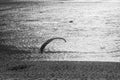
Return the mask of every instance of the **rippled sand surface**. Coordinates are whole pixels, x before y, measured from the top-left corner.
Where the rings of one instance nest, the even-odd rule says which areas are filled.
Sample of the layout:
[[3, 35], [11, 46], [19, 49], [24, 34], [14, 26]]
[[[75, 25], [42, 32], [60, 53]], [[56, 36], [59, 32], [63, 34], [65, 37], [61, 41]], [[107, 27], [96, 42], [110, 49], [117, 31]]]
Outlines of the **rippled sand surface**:
[[[105, 3], [107, 2], [101, 3], [88, 3], [58, 2], [16, 2], [12, 3], [0, 3], [0, 78], [4, 80], [13, 80], [17, 79], [24, 80], [119, 80], [120, 78], [120, 66], [119, 62], [120, 60], [119, 49], [120, 49], [119, 45], [120, 38], [119, 40], [120, 34], [120, 3]], [[39, 53], [39, 48], [44, 42], [53, 37], [61, 37], [65, 38], [67, 42], [60, 40], [55, 40], [45, 47], [46, 53], [42, 54]]]
[[[39, 49], [42, 44], [47, 40], [50, 38], [55, 37], [62, 37], [66, 39], [68, 41], [65, 43], [60, 40], [56, 40], [47, 45], [46, 50], [54, 51], [63, 51], [63, 53], [61, 52], [62, 54], [66, 52], [72, 51], [71, 55], [73, 55], [74, 51], [81, 53], [79, 54], [86, 53], [89, 55], [84, 55], [84, 57], [88, 56], [88, 59], [85, 60], [92, 60], [92, 55], [95, 56], [99, 56], [98, 59], [102, 61], [106, 59], [106, 61], [115, 61], [119, 62], [119, 40], [120, 18], [119, 14], [120, 12], [120, 8], [119, 3], [109, 3], [82, 3], [64, 2], [66, 3], [60, 2], [62, 3], [54, 2], [21, 2], [17, 3], [15, 2], [13, 3], [9, 3], [1, 4], [0, 7], [0, 35], [1, 39], [0, 43], [3, 50], [7, 47], [2, 47], [9, 45], [7, 49], [11, 48], [10, 47], [10, 46], [17, 47], [17, 50], [24, 50], [30, 53], [33, 53], [32, 57], [33, 56], [37, 54], [39, 55]], [[61, 55], [60, 59], [61, 58], [65, 55]], [[13, 51], [12, 51], [12, 53], [17, 53]], [[69, 60], [71, 59], [67, 58], [65, 59]], [[75, 56], [78, 54], [74, 53], [77, 54], [73, 56]], [[57, 53], [56, 56], [58, 56]]]

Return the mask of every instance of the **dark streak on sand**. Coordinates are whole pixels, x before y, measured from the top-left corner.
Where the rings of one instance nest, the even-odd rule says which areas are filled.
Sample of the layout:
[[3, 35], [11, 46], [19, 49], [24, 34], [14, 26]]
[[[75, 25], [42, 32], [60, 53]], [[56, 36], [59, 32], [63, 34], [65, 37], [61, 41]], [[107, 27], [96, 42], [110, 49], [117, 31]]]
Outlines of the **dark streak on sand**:
[[25, 70], [29, 68], [30, 68], [31, 65], [16, 65], [18, 66], [11, 67], [6, 70], [16, 71]]
[[[81, 53], [78, 51], [43, 51], [46, 53]], [[80, 52], [83, 53], [87, 53], [85, 52]]]

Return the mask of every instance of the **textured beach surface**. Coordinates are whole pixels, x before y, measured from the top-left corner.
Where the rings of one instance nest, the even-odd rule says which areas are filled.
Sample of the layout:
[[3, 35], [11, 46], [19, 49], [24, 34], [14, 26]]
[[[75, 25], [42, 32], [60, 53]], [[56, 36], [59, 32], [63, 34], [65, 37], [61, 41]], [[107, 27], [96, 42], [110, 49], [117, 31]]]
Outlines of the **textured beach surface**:
[[120, 80], [120, 63], [104, 62], [90, 62], [82, 61], [84, 62], [78, 61], [46, 61], [33, 61], [28, 62], [16, 62], [12, 63], [9, 65], [5, 66], [5, 64], [1, 66], [0, 71], [0, 79], [3, 80]]
[[[10, 2], [0, 3], [0, 75], [1, 79], [6, 80], [14, 80], [15, 78], [19, 80], [51, 80], [49, 79], [56, 80], [120, 80], [120, 75], [120, 49], [119, 45], [120, 45], [120, 2], [85, 2], [87, 3], [81, 2], [57, 2], [51, 1], [47, 2], [38, 1], [40, 2]], [[60, 40], [55, 40], [48, 44], [45, 48], [46, 53], [40, 54], [39, 50], [42, 44], [47, 40], [54, 37], [61, 37], [65, 38], [67, 42]]]
[[119, 57], [120, 34], [120, 9], [119, 2], [90, 2], [86, 3], [74, 2], [55, 2], [51, 1], [53, 2], [17, 2], [5, 3], [1, 3], [0, 8], [0, 43], [1, 53], [20, 53], [31, 53], [31, 56], [33, 57], [40, 56], [44, 56], [39, 54], [39, 49], [42, 44], [47, 40], [54, 37], [61, 37], [65, 38], [67, 42], [65, 43], [64, 41], [60, 40], [55, 40], [46, 46], [45, 50], [55, 52], [53, 53], [58, 53], [59, 51], [59, 54], [49, 54], [43, 55], [51, 58], [49, 59], [52, 60], [56, 60], [57, 56], [61, 61], [64, 57], [65, 60], [75, 60], [79, 61], [83, 60], [92, 61], [96, 60], [101, 61], [115, 61], [119, 62], [120, 58]]

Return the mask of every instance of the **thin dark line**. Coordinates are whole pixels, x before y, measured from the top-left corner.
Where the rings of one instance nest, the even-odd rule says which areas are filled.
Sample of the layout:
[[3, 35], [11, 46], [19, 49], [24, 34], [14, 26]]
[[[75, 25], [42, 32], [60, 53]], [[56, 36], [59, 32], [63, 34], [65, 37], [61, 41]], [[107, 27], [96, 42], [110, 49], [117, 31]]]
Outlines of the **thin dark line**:
[[44, 53], [85, 53], [83, 54], [94, 53], [94, 54], [97, 53], [113, 53], [111, 52], [86, 52], [74, 51], [44, 51]]

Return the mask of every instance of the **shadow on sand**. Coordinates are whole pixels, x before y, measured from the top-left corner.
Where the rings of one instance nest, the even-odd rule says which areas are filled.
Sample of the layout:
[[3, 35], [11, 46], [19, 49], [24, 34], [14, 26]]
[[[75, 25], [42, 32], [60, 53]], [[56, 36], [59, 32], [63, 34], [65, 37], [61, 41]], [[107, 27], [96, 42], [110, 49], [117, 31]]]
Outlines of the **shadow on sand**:
[[4, 53], [5, 54], [11, 55], [16, 54], [26, 54], [31, 52], [29, 51], [21, 50], [18, 48], [14, 46], [10, 45], [4, 45], [0, 44], [0, 54]]
[[31, 65], [30, 65], [23, 61], [21, 60], [25, 60], [23, 59], [30, 57], [27, 55], [32, 53], [29, 51], [21, 50], [18, 48], [14, 46], [8, 45], [4, 45], [0, 44], [0, 72], [7, 71], [5, 70], [12, 71], [19, 71], [23, 70], [23, 71], [29, 68], [30, 68]]
[[6, 45], [0, 44], [0, 61], [4, 61], [2, 62], [6, 61], [15, 60], [21, 60], [25, 58], [26, 56], [27, 55], [31, 53], [30, 51], [21, 50], [18, 48], [14, 46], [10, 45]]

